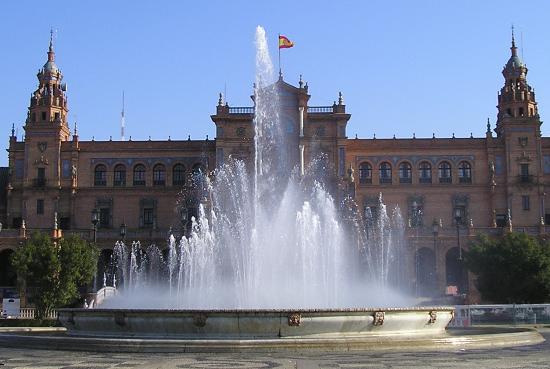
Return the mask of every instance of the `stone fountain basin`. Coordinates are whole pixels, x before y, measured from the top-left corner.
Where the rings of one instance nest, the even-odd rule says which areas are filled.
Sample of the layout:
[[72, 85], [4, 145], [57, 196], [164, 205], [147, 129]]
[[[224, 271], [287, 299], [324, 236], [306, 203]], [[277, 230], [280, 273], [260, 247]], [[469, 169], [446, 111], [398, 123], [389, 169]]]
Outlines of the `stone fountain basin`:
[[74, 336], [195, 339], [199, 340], [210, 339], [231, 339], [334, 338], [357, 338], [391, 336], [434, 336], [443, 335], [446, 327], [452, 318], [454, 311], [454, 307], [423, 307], [415, 308], [325, 309], [281, 310], [161, 310], [139, 309], [59, 309], [58, 314], [59, 321], [67, 328], [68, 334]]

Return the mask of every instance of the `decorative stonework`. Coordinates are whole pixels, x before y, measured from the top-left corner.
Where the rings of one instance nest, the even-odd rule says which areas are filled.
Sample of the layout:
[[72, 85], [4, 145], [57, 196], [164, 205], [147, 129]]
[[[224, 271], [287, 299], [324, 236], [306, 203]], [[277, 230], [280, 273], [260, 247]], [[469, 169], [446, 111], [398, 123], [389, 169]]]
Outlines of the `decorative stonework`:
[[207, 317], [207, 315], [203, 313], [198, 313], [193, 316], [193, 322], [194, 326], [202, 328], [203, 327], [206, 325]]
[[383, 311], [375, 311], [373, 315], [373, 325], [376, 326], [382, 326], [384, 322], [385, 314]]
[[301, 314], [299, 313], [292, 313], [288, 315], [288, 325], [291, 326], [300, 326], [301, 324]]
[[437, 312], [435, 311], [430, 311], [429, 314], [429, 324], [434, 324], [436, 322], [437, 318]]

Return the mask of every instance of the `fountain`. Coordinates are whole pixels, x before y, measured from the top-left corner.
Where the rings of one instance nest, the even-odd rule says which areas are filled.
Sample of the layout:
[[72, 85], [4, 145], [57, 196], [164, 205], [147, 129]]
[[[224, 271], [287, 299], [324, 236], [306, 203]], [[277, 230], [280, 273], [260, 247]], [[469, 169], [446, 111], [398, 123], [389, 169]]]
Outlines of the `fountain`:
[[[404, 244], [402, 217], [397, 207], [389, 217], [381, 197], [376, 211], [341, 221], [338, 208], [322, 176], [327, 161], [320, 155], [304, 170], [304, 163], [295, 161], [301, 156], [286, 144], [288, 132], [280, 127], [280, 83], [273, 83], [274, 73], [263, 28], [258, 27], [256, 34], [256, 79], [255, 83], [254, 156], [252, 166], [238, 160], [230, 160], [215, 171], [214, 178], [204, 175], [195, 180], [205, 190], [197, 218], [193, 218], [190, 234], [177, 240], [171, 235], [167, 253], [163, 254], [154, 245], [144, 249], [136, 242], [130, 245], [116, 244], [114, 252], [116, 272], [105, 280], [115, 281], [121, 292], [94, 309], [59, 309], [59, 319], [68, 330], [69, 336], [79, 336], [77, 343], [86, 349], [171, 351], [300, 348], [337, 349], [362, 349], [383, 344], [408, 346], [441, 342], [453, 313], [453, 307], [428, 307], [404, 308], [413, 302], [399, 288], [404, 281], [398, 259]], [[108, 347], [103, 340], [112, 337]]]

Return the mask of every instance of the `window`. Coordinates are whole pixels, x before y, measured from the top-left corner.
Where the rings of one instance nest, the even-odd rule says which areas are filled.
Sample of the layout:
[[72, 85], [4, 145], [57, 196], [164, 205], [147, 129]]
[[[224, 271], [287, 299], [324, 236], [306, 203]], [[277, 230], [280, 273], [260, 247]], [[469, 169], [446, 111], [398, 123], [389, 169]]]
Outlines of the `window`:
[[380, 164], [379, 169], [379, 183], [382, 184], [391, 184], [392, 182], [392, 169], [390, 164], [386, 162], [384, 162]]
[[45, 172], [45, 168], [37, 168], [37, 177], [34, 181], [34, 186], [37, 187], [42, 188], [46, 186], [46, 179]]
[[19, 180], [24, 178], [24, 160], [20, 159], [16, 159], [15, 162], [15, 178]]
[[44, 199], [37, 199], [36, 208], [36, 213], [39, 215], [43, 215], [44, 213]]
[[531, 181], [531, 177], [529, 173], [529, 164], [520, 164], [520, 182], [523, 183], [528, 183]]
[[465, 225], [466, 223], [466, 210], [465, 206], [455, 206], [453, 210], [453, 222], [454, 224]]
[[37, 168], [37, 178], [43, 180], [45, 180], [45, 168]]
[[94, 186], [106, 186], [106, 166], [101, 164], [96, 166], [94, 173]]
[[158, 164], [154, 166], [153, 171], [153, 185], [158, 186], [164, 186], [165, 184], [165, 180], [166, 174], [164, 165], [160, 164]]
[[543, 158], [543, 170], [544, 174], [550, 174], [550, 155], [544, 155]]
[[419, 165], [419, 183], [432, 183], [432, 181], [431, 164], [428, 162], [421, 162]]
[[412, 183], [412, 169], [411, 164], [407, 162], [404, 162], [400, 164], [399, 169], [399, 179], [400, 183]]
[[145, 198], [140, 200], [139, 221], [139, 226], [147, 228], [156, 227], [156, 218], [157, 200], [153, 198]]
[[421, 227], [423, 223], [423, 204], [415, 201], [413, 201], [410, 205], [409, 209], [410, 219], [410, 226], [413, 227]]
[[58, 121], [60, 118], [60, 113], [58, 112], [56, 112], [54, 116], [55, 117], [55, 121]]
[[439, 164], [439, 183], [452, 183], [451, 166], [449, 163], [444, 161]]
[[62, 162], [62, 177], [66, 179], [71, 178], [71, 160], [65, 159], [63, 159]]
[[507, 223], [507, 215], [505, 214], [496, 214], [496, 223], [497, 227], [506, 227]]
[[148, 227], [149, 227], [153, 226], [154, 218], [154, 209], [152, 208], [144, 208], [143, 211], [143, 226]]
[[133, 176], [133, 185], [136, 186], [145, 186], [146, 183], [145, 178], [145, 166], [141, 164], [139, 164], [134, 167]]
[[526, 211], [530, 210], [530, 197], [527, 195], [522, 195], [522, 208], [525, 212]]
[[363, 184], [371, 184], [372, 182], [372, 167], [370, 163], [364, 162], [360, 164], [359, 169], [359, 175], [360, 183]]
[[111, 221], [110, 223], [111, 218], [110, 213], [110, 208], [100, 208], [99, 211], [99, 227], [102, 228], [109, 228]]
[[45, 121], [46, 119], [46, 112], [42, 112], [41, 115], [42, 121]]
[[126, 169], [124, 165], [120, 164], [119, 164], [115, 166], [114, 171], [113, 185], [116, 186], [125, 186], [126, 184]]
[[185, 167], [181, 164], [177, 164], [173, 167], [172, 176], [172, 182], [174, 186], [181, 186], [185, 185]]
[[459, 164], [459, 183], [472, 183], [471, 174], [471, 166], [469, 162], [464, 161]]
[[519, 116], [522, 117], [524, 116], [524, 109], [525, 108], [521, 107], [519, 109]]

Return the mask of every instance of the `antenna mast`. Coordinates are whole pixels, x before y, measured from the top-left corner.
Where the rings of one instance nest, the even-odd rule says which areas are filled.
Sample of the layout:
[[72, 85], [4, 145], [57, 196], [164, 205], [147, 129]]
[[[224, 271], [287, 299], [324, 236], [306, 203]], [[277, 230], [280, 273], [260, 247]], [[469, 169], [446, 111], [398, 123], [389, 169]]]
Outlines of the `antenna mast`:
[[125, 100], [124, 89], [122, 92], [122, 102], [121, 121], [121, 141], [125, 141]]

